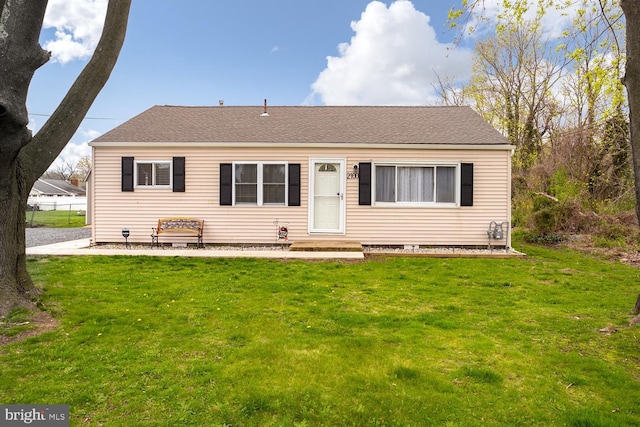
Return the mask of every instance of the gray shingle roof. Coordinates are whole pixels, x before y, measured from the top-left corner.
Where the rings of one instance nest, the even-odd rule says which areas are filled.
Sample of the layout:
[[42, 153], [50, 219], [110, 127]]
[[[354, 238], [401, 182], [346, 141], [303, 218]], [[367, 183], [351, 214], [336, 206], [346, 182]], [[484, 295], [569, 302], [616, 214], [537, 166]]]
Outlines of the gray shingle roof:
[[508, 141], [469, 107], [361, 106], [323, 106], [319, 107], [289, 106], [268, 106], [268, 116], [263, 116], [264, 108], [260, 106], [241, 107], [231, 106], [208, 107], [172, 106], [154, 106], [94, 140], [94, 142], [180, 142], [293, 143], [359, 143], [378, 144], [387, 143], [410, 144], [439, 144], [506, 145]]
[[86, 190], [72, 184], [63, 180], [39, 178], [34, 184], [31, 191], [31, 194], [53, 195], [66, 196], [71, 195], [82, 196], [86, 195]]

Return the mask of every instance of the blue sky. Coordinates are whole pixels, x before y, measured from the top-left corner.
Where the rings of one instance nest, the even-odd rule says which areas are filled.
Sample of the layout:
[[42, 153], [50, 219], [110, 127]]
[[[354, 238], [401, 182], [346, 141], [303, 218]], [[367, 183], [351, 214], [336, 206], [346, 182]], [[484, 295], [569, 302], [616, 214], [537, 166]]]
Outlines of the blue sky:
[[[438, 76], [465, 80], [470, 72], [471, 50], [465, 48], [449, 49], [455, 33], [446, 28], [446, 13], [457, 0], [370, 1], [366, 0], [326, 0], [319, 2], [296, 0], [257, 1], [179, 0], [133, 0], [126, 41], [115, 69], [78, 132], [62, 155], [68, 161], [90, 152], [85, 143], [155, 104], [184, 105], [217, 105], [221, 99], [228, 105], [261, 105], [265, 97], [271, 105], [425, 105], [434, 103], [433, 83]], [[37, 130], [55, 108], [87, 60], [99, 36], [107, 0], [50, 0], [40, 43], [53, 52], [53, 59], [37, 71], [30, 89], [28, 101], [32, 129]]]
[[[438, 75], [466, 77], [465, 63], [471, 56], [466, 52], [451, 61], [445, 45], [456, 35], [446, 29], [446, 13], [456, 0], [427, 0], [374, 2], [367, 0], [327, 0], [320, 2], [293, 0], [260, 1], [176, 0], [133, 0], [126, 41], [115, 69], [78, 132], [62, 155], [67, 161], [89, 153], [85, 143], [155, 104], [192, 105], [217, 105], [221, 99], [228, 105], [261, 105], [265, 97], [271, 105], [384, 104], [427, 104], [433, 102], [431, 81], [435, 76], [431, 67], [438, 68]], [[37, 130], [55, 108], [85, 64], [100, 32], [107, 0], [50, 0], [41, 43], [54, 53], [53, 59], [36, 72], [29, 92], [28, 103], [32, 129]], [[328, 57], [332, 57], [335, 70], [328, 70]], [[385, 86], [395, 86], [396, 92], [383, 90]], [[402, 9], [393, 3], [404, 3]]]

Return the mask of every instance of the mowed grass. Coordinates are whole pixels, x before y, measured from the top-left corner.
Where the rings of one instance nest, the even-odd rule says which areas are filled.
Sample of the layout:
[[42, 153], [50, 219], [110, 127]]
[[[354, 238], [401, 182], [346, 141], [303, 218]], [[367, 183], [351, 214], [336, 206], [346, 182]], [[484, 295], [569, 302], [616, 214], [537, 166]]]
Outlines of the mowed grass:
[[71, 228], [82, 227], [86, 225], [85, 211], [72, 210], [44, 211], [26, 211], [26, 222], [27, 226], [58, 228]]
[[527, 247], [527, 259], [475, 259], [381, 258], [357, 262], [314, 262], [269, 260], [120, 257], [31, 258], [28, 263], [33, 277], [46, 290], [43, 305], [62, 322], [58, 330], [0, 348], [0, 403], [69, 403], [73, 426], [423, 426], [528, 425], [611, 426], [640, 425], [640, 327], [622, 329], [608, 336], [597, 330], [610, 325], [625, 325], [639, 291], [640, 272], [632, 268], [571, 253]]

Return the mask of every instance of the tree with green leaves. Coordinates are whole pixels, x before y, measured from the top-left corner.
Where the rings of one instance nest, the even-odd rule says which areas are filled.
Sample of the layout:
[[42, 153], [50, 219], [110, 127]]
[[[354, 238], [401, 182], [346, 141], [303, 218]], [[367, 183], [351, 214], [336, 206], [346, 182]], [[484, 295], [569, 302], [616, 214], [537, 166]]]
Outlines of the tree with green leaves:
[[26, 266], [25, 231], [25, 211], [29, 191], [35, 182], [56, 158], [74, 134], [96, 97], [107, 81], [119, 55], [125, 36], [131, 0], [109, 0], [102, 36], [93, 55], [53, 114], [34, 136], [28, 128], [28, 115], [26, 105], [27, 94], [34, 72], [49, 60], [50, 54], [38, 44], [48, 0], [0, 0], [0, 204], [2, 211], [0, 218], [0, 317], [5, 315], [16, 306], [34, 307], [32, 299], [38, 292], [29, 275]]
[[[592, 19], [597, 17], [601, 31], [594, 34], [602, 34], [606, 31], [616, 31], [616, 27], [624, 17], [625, 23], [625, 39], [624, 48], [626, 52], [624, 59], [624, 76], [620, 79], [627, 91], [630, 141], [632, 157], [632, 167], [634, 174], [634, 184], [636, 204], [636, 215], [640, 222], [640, 3], [636, 0], [622, 0], [615, 2], [608, 0], [587, 0], [583, 2], [585, 12], [595, 10], [596, 14], [591, 14]], [[452, 9], [449, 14], [450, 23], [454, 27], [464, 24], [465, 32], [474, 32], [479, 25], [472, 25], [485, 19], [485, 0], [461, 0], [461, 7]], [[569, 2], [562, 0], [538, 0], [536, 4], [540, 11], [553, 9], [562, 10], [574, 6], [574, 2]], [[525, 14], [529, 10], [531, 1], [526, 0], [514, 0], [503, 4], [510, 9], [510, 13], [517, 15]], [[591, 110], [589, 105], [594, 103], [594, 98], [584, 100], [587, 107], [586, 123], [596, 118], [588, 116], [595, 113], [595, 109]], [[584, 70], [585, 84], [591, 84], [592, 70]], [[584, 30], [592, 29], [595, 21], [583, 20]], [[573, 59], [587, 60], [588, 54], [575, 51], [577, 57]], [[618, 16], [612, 12], [618, 3], [624, 15]], [[621, 110], [615, 104], [611, 114], [617, 115]], [[598, 90], [591, 92], [587, 91], [586, 97], [593, 96]], [[596, 38], [589, 46], [593, 48], [600, 38]], [[622, 46], [618, 50], [622, 52]], [[617, 44], [621, 45], [620, 39]], [[586, 55], [581, 58], [582, 53]]]
[[515, 147], [514, 164], [520, 170], [527, 170], [533, 165], [542, 147], [543, 140], [550, 131], [550, 125], [558, 113], [558, 106], [552, 90], [565, 72], [566, 59], [556, 50], [556, 46], [544, 37], [540, 23], [540, 15], [533, 20], [527, 20], [523, 16], [513, 15], [501, 23], [495, 34], [476, 43], [474, 56], [472, 78], [465, 91], [475, 109], [489, 122], [504, 133], [507, 138]]

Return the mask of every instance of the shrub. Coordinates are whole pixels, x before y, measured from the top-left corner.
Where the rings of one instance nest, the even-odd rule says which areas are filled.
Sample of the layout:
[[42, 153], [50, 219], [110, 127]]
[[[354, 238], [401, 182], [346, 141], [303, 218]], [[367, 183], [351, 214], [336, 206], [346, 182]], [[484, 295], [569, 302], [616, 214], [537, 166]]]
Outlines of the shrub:
[[578, 232], [588, 228], [589, 220], [589, 216], [583, 213], [578, 203], [573, 200], [562, 203], [547, 196], [535, 194], [533, 202], [533, 209], [530, 218], [529, 226], [532, 232], [539, 234], [546, 234], [560, 232]]
[[533, 244], [550, 245], [557, 244], [562, 242], [566, 239], [563, 235], [556, 233], [543, 233], [541, 234], [529, 232], [522, 232], [522, 239], [527, 243]]

